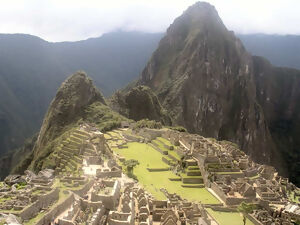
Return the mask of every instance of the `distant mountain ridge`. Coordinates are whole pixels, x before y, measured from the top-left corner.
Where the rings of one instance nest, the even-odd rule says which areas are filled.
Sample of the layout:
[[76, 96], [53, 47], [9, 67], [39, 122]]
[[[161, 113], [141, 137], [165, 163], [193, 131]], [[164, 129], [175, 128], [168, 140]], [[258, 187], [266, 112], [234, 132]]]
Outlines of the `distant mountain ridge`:
[[253, 55], [262, 56], [268, 59], [273, 65], [298, 69], [300, 69], [300, 35], [278, 35], [256, 34], [247, 34], [243, 35], [241, 34], [237, 34], [237, 37], [240, 38], [247, 50]]
[[23, 143], [25, 139], [37, 132], [49, 104], [61, 82], [65, 80], [67, 76], [79, 70], [83, 70], [87, 72], [105, 95], [109, 95], [115, 90], [125, 85], [139, 75], [156, 46], [162, 34], [149, 34], [137, 32], [113, 32], [102, 36], [98, 38], [92, 38], [84, 41], [72, 42], [50, 43], [32, 35], [14, 34], [0, 34], [0, 145], [0, 156], [9, 150], [18, 147]]

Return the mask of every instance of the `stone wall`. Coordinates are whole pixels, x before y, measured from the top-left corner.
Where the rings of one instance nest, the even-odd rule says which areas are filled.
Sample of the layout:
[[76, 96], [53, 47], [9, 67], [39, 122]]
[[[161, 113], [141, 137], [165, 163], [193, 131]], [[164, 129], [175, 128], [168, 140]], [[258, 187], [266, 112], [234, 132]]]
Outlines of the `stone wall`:
[[246, 177], [252, 177], [257, 175], [258, 174], [258, 170], [257, 169], [253, 169], [251, 170], [247, 170], [243, 171]]
[[212, 184], [211, 182], [211, 189], [224, 201], [226, 205], [238, 205], [244, 201], [244, 202], [248, 203], [253, 201], [253, 199], [251, 198], [239, 198], [227, 196], [219, 187], [214, 181]]
[[63, 219], [59, 219], [58, 223], [60, 224], [58, 225], [76, 225], [71, 221]]
[[105, 208], [110, 210], [114, 209], [118, 202], [120, 197], [120, 192], [121, 186], [119, 181], [115, 181], [111, 195], [100, 195], [94, 192], [91, 193], [91, 201], [95, 202], [99, 202], [100, 201], [104, 204]]
[[263, 225], [263, 224], [250, 214], [247, 214], [246, 217], [255, 225]]
[[162, 134], [166, 131], [162, 129], [159, 129], [161, 130], [155, 129], [143, 128], [142, 130], [141, 128], [138, 134], [138, 135], [143, 137], [149, 140], [152, 140], [158, 137], [162, 136]]
[[84, 187], [78, 190], [74, 190], [73, 192], [81, 197], [84, 197], [87, 193], [92, 187], [93, 186], [95, 181], [93, 180], [95, 179], [91, 180], [86, 184], [85, 183]]
[[121, 177], [122, 175], [122, 170], [110, 171], [102, 171], [98, 169], [96, 171], [96, 177], [98, 178], [113, 177]]
[[128, 134], [125, 132], [122, 133], [122, 134], [126, 139], [130, 141], [137, 142], [143, 141], [143, 139], [139, 137]]
[[185, 178], [182, 178], [182, 182], [185, 184], [202, 184], [203, 182], [203, 178], [198, 178], [189, 177]]
[[86, 157], [86, 161], [88, 165], [100, 165], [101, 163], [101, 158], [98, 156], [88, 156], [90, 157]]
[[106, 210], [105, 209], [103, 206], [101, 207], [99, 207], [93, 215], [90, 222], [91, 225], [98, 225], [100, 220], [103, 216], [104, 215]]
[[244, 173], [240, 172], [242, 173], [236, 173], [226, 172], [226, 174], [220, 173], [221, 174], [215, 173], [215, 174], [217, 178], [222, 179], [223, 176], [228, 176], [228, 175], [232, 178], [234, 179], [239, 178], [243, 178], [245, 177]]
[[48, 224], [53, 220], [51, 219], [55, 218], [63, 212], [72, 205], [75, 199], [74, 196], [74, 194], [69, 194], [71, 195], [67, 197], [66, 200], [61, 203], [53, 208], [50, 212], [46, 213], [35, 225], [43, 225]]
[[132, 218], [131, 213], [114, 212], [110, 212], [109, 214], [109, 218], [108, 223], [110, 225], [134, 225], [134, 222]]
[[48, 208], [50, 204], [51, 204], [58, 200], [59, 198], [59, 189], [55, 188], [57, 189], [55, 189], [47, 194], [39, 196], [37, 201], [36, 201], [32, 204], [21, 211], [19, 215], [20, 216], [22, 220], [28, 220], [34, 217], [39, 213], [41, 209]]
[[148, 168], [146, 169], [150, 172], [157, 172], [168, 171], [171, 169], [169, 168], [165, 167], [167, 168]]

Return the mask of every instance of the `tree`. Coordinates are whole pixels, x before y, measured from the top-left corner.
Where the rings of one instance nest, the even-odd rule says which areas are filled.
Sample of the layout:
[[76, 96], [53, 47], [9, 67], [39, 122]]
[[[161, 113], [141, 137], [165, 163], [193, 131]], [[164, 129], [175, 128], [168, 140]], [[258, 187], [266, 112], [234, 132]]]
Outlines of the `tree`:
[[128, 174], [132, 175], [133, 173], [133, 168], [138, 165], [139, 165], [139, 162], [137, 160], [131, 159], [129, 160], [127, 160], [123, 162], [123, 165], [127, 167], [127, 170]]
[[243, 217], [243, 224], [246, 225], [246, 215], [250, 213], [255, 209], [255, 205], [246, 203], [244, 202], [243, 202], [237, 207], [239, 208], [237, 208], [240, 213], [242, 213]]

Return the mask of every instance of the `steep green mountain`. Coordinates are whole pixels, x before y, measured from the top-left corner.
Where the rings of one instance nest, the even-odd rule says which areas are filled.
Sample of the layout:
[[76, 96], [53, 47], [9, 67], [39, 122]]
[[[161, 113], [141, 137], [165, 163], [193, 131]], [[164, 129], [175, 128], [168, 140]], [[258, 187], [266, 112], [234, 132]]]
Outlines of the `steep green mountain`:
[[293, 68], [300, 69], [300, 35], [278, 35], [256, 34], [238, 34], [237, 37], [240, 38], [247, 50], [253, 55], [261, 56], [267, 58], [273, 65]]
[[136, 121], [144, 119], [154, 120], [162, 122], [162, 124], [167, 125], [171, 125], [171, 119], [168, 115], [166, 110], [162, 107], [160, 102], [159, 102], [158, 98], [149, 87], [143, 86], [138, 86], [129, 89], [128, 91], [124, 91], [126, 90], [116, 92], [110, 99], [109, 104], [112, 109], [118, 112], [124, 116], [130, 119], [136, 120]]
[[141, 75], [136, 85], [147, 85], [154, 91], [162, 105], [167, 110], [174, 123], [185, 127], [191, 132], [199, 133], [204, 136], [228, 140], [239, 144], [242, 149], [256, 161], [274, 165], [283, 174], [289, 174], [293, 182], [299, 183], [299, 171], [291, 162], [299, 164], [299, 148], [296, 136], [299, 136], [299, 109], [298, 104], [300, 97], [298, 89], [300, 77], [300, 72], [295, 70], [273, 67], [265, 60], [259, 60], [248, 53], [239, 39], [231, 32], [227, 30], [214, 7], [207, 3], [198, 2], [189, 8], [171, 24]]
[[34, 36], [18, 34], [0, 34], [0, 144], [0, 157], [9, 150], [19, 146], [28, 138], [38, 131], [49, 104], [61, 82], [65, 80], [68, 75], [73, 73], [78, 70], [85, 70], [93, 79], [97, 87], [101, 88], [105, 95], [109, 95], [115, 90], [123, 86], [138, 76], [159, 41], [161, 34], [147, 34], [135, 32], [114, 32], [102, 36], [98, 38], [94, 38], [83, 41], [73, 42], [50, 43]]
[[19, 173], [23, 171], [27, 168], [37, 171], [47, 167], [48, 168], [54, 168], [56, 165], [52, 159], [51, 155], [60, 142], [62, 137], [73, 129], [74, 129], [84, 122], [93, 123], [102, 130], [106, 130], [121, 126], [121, 121], [127, 121], [127, 119], [112, 111], [106, 104], [104, 97], [97, 89], [90, 78], [83, 72], [77, 72], [68, 78], [59, 88], [55, 97], [51, 103], [42, 125], [37, 139], [32, 150], [25, 159], [20, 162], [14, 170], [14, 172]]

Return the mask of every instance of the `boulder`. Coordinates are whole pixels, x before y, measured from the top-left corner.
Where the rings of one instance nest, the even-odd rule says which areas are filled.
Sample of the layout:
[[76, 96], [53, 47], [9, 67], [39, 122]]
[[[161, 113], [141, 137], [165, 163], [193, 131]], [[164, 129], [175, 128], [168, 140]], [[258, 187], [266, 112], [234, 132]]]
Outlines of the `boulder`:
[[8, 214], [0, 214], [0, 221], [4, 220], [5, 222], [5, 224], [12, 225], [20, 225], [22, 224], [16, 216], [12, 214], [6, 215]]
[[14, 184], [25, 183], [27, 183], [25, 179], [20, 175], [10, 175], [6, 177], [4, 181], [7, 184], [11, 186]]
[[33, 172], [29, 170], [26, 170], [24, 173], [25, 175], [31, 179], [33, 179], [37, 177], [37, 175]]
[[54, 170], [50, 169], [45, 169], [43, 170], [38, 173], [38, 177], [40, 178], [53, 179], [54, 177]]

